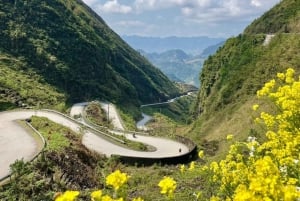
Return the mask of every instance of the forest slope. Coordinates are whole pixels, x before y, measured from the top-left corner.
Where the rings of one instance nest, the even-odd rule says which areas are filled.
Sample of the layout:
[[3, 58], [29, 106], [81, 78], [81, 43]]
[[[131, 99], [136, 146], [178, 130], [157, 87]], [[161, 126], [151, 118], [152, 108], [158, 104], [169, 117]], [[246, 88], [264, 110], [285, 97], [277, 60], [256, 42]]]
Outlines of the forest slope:
[[4, 109], [19, 104], [51, 106], [66, 102], [70, 103], [98, 98], [105, 99], [120, 105], [137, 105], [166, 99], [177, 94], [178, 90], [168, 78], [128, 45], [106, 25], [104, 21], [80, 0], [61, 0], [41, 1], [37, 0], [25, 1], [0, 1], [0, 64], [1, 68], [0, 91], [0, 100]]
[[[293, 67], [299, 75], [300, 71], [300, 44], [299, 29], [296, 25], [300, 23], [300, 2], [292, 0], [284, 0], [247, 27], [244, 33], [227, 40], [223, 47], [219, 49], [215, 55], [211, 56], [206, 60], [200, 77], [201, 87], [198, 96], [197, 106], [195, 108], [197, 119], [193, 129], [195, 138], [202, 139], [223, 141], [228, 133], [232, 133], [236, 135], [238, 139], [244, 139], [249, 135], [255, 134], [255, 127], [252, 120], [253, 114], [250, 107], [256, 102], [256, 91], [262, 87], [265, 82], [275, 77], [277, 72], [285, 72], [286, 68]], [[268, 45], [263, 45], [266, 35], [270, 33], [275, 34]], [[284, 27], [290, 27], [288, 30]]]

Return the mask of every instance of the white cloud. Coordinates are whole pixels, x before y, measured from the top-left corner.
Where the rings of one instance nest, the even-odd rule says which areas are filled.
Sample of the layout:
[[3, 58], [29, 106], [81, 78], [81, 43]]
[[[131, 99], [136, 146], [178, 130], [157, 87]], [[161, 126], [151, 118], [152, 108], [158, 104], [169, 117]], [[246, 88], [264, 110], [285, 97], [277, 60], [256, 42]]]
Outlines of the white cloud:
[[141, 27], [146, 26], [146, 24], [140, 21], [136, 20], [130, 20], [126, 21], [121, 21], [117, 23], [118, 25], [126, 27]]
[[183, 6], [187, 4], [188, 3], [189, 5], [191, 1], [195, 1], [193, 0], [135, 0], [134, 5], [138, 13], [139, 12], [146, 10], [160, 10], [173, 7], [179, 6]]
[[251, 0], [251, 5], [256, 6], [254, 7], [258, 7], [262, 6], [261, 2], [258, 0]]
[[103, 12], [108, 13], [118, 13], [127, 14], [131, 12], [132, 12], [132, 8], [131, 7], [127, 5], [123, 5], [118, 2], [118, 0], [110, 0], [105, 3], [106, 4], [101, 5], [101, 4], [97, 6], [98, 9]]
[[217, 20], [223, 14], [223, 18], [227, 16], [230, 17], [234, 16], [238, 17], [247, 18], [252, 15], [255, 15], [263, 10], [270, 7], [270, 5], [274, 5], [274, 2], [278, 2], [281, 0], [135, 0], [134, 6], [138, 13], [147, 10], [162, 10], [168, 8], [176, 8], [180, 9], [183, 16], [197, 17], [206, 16], [214, 16]]
[[202, 23], [209, 22], [213, 22], [217, 23], [227, 21], [231, 21], [232, 24], [236, 21], [249, 21], [249, 19], [252, 19], [271, 7], [275, 3], [279, 2], [279, 0], [223, 0], [225, 1], [217, 0], [191, 0], [192, 3], [188, 6], [181, 8], [181, 12], [184, 17], [188, 20], [197, 21]]
[[[112, 28], [121, 34], [139, 33], [143, 35], [180, 35], [190, 34], [197, 35], [196, 30], [199, 33], [214, 32], [211, 34], [216, 34], [217, 32], [238, 33], [248, 24], [253, 20], [282, 0], [82, 0], [90, 6], [103, 17]], [[125, 16], [119, 14], [127, 14]]]

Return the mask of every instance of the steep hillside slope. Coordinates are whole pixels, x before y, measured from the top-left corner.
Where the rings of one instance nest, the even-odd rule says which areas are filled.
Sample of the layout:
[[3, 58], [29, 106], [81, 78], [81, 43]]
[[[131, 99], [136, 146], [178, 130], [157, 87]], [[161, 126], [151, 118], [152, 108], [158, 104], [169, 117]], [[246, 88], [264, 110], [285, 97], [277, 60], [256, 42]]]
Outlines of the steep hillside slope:
[[261, 17], [253, 22], [250, 26], [246, 28], [244, 33], [246, 34], [269, 33], [300, 33], [300, 1], [296, 0], [282, 0], [281, 2], [268, 12], [267, 12]]
[[[81, 0], [61, 0], [41, 1], [37, 0], [25, 1], [13, 0], [15, 1], [0, 1], [0, 61], [2, 78], [0, 84], [1, 95], [0, 100], [9, 104], [11, 103], [20, 102], [32, 105], [36, 104], [47, 105], [57, 104], [64, 101], [71, 102], [89, 100], [95, 98], [106, 99], [119, 104], [135, 105], [162, 100], [178, 93], [177, 89], [172, 82], [138, 53], [131, 48], [116, 34], [107, 26], [103, 20], [90, 9]], [[41, 95], [32, 92], [39, 86], [46, 94]], [[18, 82], [12, 78], [16, 76], [21, 81]], [[15, 98], [10, 98], [12, 93]], [[53, 96], [52, 100], [48, 99]]]
[[[289, 0], [283, 0], [271, 10], [258, 19], [247, 28], [244, 33], [234, 38], [228, 39], [222, 48], [219, 49], [215, 55], [209, 57], [206, 61], [203, 68], [201, 76], [201, 88], [198, 97], [198, 103], [196, 111], [199, 117], [194, 129], [196, 137], [202, 136], [203, 138], [221, 141], [229, 133], [234, 133], [240, 138], [245, 138], [249, 133], [253, 134], [255, 127], [251, 119], [253, 115], [251, 111], [251, 107], [255, 100], [256, 91], [262, 87], [265, 82], [275, 77], [277, 72], [283, 72], [289, 67], [293, 67], [299, 75], [300, 71], [300, 36], [296, 28], [289, 29], [289, 33], [284, 33], [283, 27], [289, 27], [290, 23], [295, 24], [300, 23], [299, 13], [300, 11], [300, 5], [299, 1]], [[267, 33], [274, 33], [275, 35], [267, 45], [263, 45]], [[285, 15], [290, 12], [298, 14]], [[265, 29], [261, 29], [257, 27], [265, 27]], [[264, 26], [268, 24], [267, 28]]]

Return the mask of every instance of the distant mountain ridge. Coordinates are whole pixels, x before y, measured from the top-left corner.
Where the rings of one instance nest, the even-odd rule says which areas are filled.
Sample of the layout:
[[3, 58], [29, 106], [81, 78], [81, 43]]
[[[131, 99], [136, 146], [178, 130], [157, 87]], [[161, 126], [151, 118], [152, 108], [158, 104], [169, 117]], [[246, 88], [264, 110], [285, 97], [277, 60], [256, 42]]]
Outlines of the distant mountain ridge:
[[51, 106], [63, 103], [70, 103], [90, 100], [96, 98], [105, 99], [121, 105], [132, 105], [137, 106], [142, 103], [149, 103], [167, 99], [178, 94], [178, 90], [170, 80], [159, 70], [153, 66], [143, 57], [122, 40], [115, 32], [111, 30], [101, 18], [80, 0], [53, 0], [49, 1], [33, 0], [29, 1], [0, 1], [0, 71], [1, 75], [0, 82], [0, 103], [10, 104], [23, 103], [30, 105]]
[[132, 35], [131, 36], [125, 35], [121, 37], [135, 49], [141, 49], [149, 53], [161, 53], [169, 50], [180, 49], [189, 54], [195, 54], [193, 55], [201, 54], [202, 51], [209, 46], [214, 45], [223, 41], [225, 41], [225, 38], [211, 38], [206, 36], [196, 37], [178, 37], [174, 36], [168, 37], [148, 37]]
[[225, 44], [225, 40], [223, 41], [222, 41], [216, 44], [210, 46], [204, 49], [201, 54], [202, 57], [207, 57], [216, 53], [217, 50]]
[[171, 50], [160, 53], [147, 53], [142, 50], [137, 50], [144, 56], [152, 63], [168, 76], [172, 81], [182, 82], [199, 87], [199, 73], [201, 70], [203, 62], [205, 58], [198, 56], [189, 55], [182, 50]]
[[155, 52], [153, 53], [148, 53], [143, 50], [137, 50], [152, 63], [161, 70], [172, 80], [178, 82], [182, 82], [199, 87], [200, 85], [199, 78], [199, 74], [201, 71], [203, 63], [208, 56], [213, 54], [225, 43], [223, 41], [219, 43], [208, 47], [203, 50], [202, 54], [195, 55], [188, 54], [182, 50], [178, 49], [170, 50], [160, 53]]

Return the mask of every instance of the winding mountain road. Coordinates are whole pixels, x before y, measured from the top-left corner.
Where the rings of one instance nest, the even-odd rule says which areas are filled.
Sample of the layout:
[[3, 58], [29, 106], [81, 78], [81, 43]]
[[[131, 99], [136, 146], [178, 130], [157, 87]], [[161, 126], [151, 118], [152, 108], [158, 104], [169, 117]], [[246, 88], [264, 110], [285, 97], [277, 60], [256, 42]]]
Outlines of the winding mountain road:
[[136, 127], [140, 130], [147, 131], [148, 129], [146, 126], [146, 125], [149, 121], [153, 119], [151, 116], [147, 115], [144, 113], [142, 113], [142, 117], [144, 117], [139, 121], [137, 122]]
[[[35, 157], [41, 150], [39, 144], [28, 129], [19, 125], [16, 121], [29, 118], [34, 115], [47, 118], [55, 122], [67, 127], [76, 132], [82, 131], [82, 123], [66, 115], [54, 111], [44, 110], [34, 111], [36, 110], [21, 110], [19, 111], [9, 111], [0, 113], [0, 180], [9, 175], [9, 166], [17, 160], [22, 158], [26, 161], [29, 161]], [[129, 139], [135, 141], [150, 145], [150, 146], [155, 147], [155, 151], [149, 152], [132, 150], [123, 146], [121, 146], [108, 140], [90, 129], [86, 129], [82, 138], [82, 143], [89, 149], [105, 155], [109, 157], [113, 155], [148, 158], [158, 158], [156, 159], [184, 155], [190, 152], [189, 148], [182, 143], [168, 139], [142, 135], [135, 134], [135, 135], [128, 133], [123, 135]], [[82, 114], [83, 108], [88, 103], [80, 103], [74, 105], [71, 110], [71, 116]]]
[[[146, 125], [149, 121], [153, 119], [152, 117], [144, 113], [142, 113], [142, 117], [144, 117], [139, 121], [137, 122], [136, 127], [140, 130], [145, 131], [149, 130], [147, 126]], [[140, 106], [141, 108], [151, 106], [163, 105], [172, 103], [177, 100], [183, 97], [189, 96], [193, 94], [193, 92], [188, 92], [187, 94], [176, 97], [165, 102], [161, 102], [149, 104], [145, 104]]]

